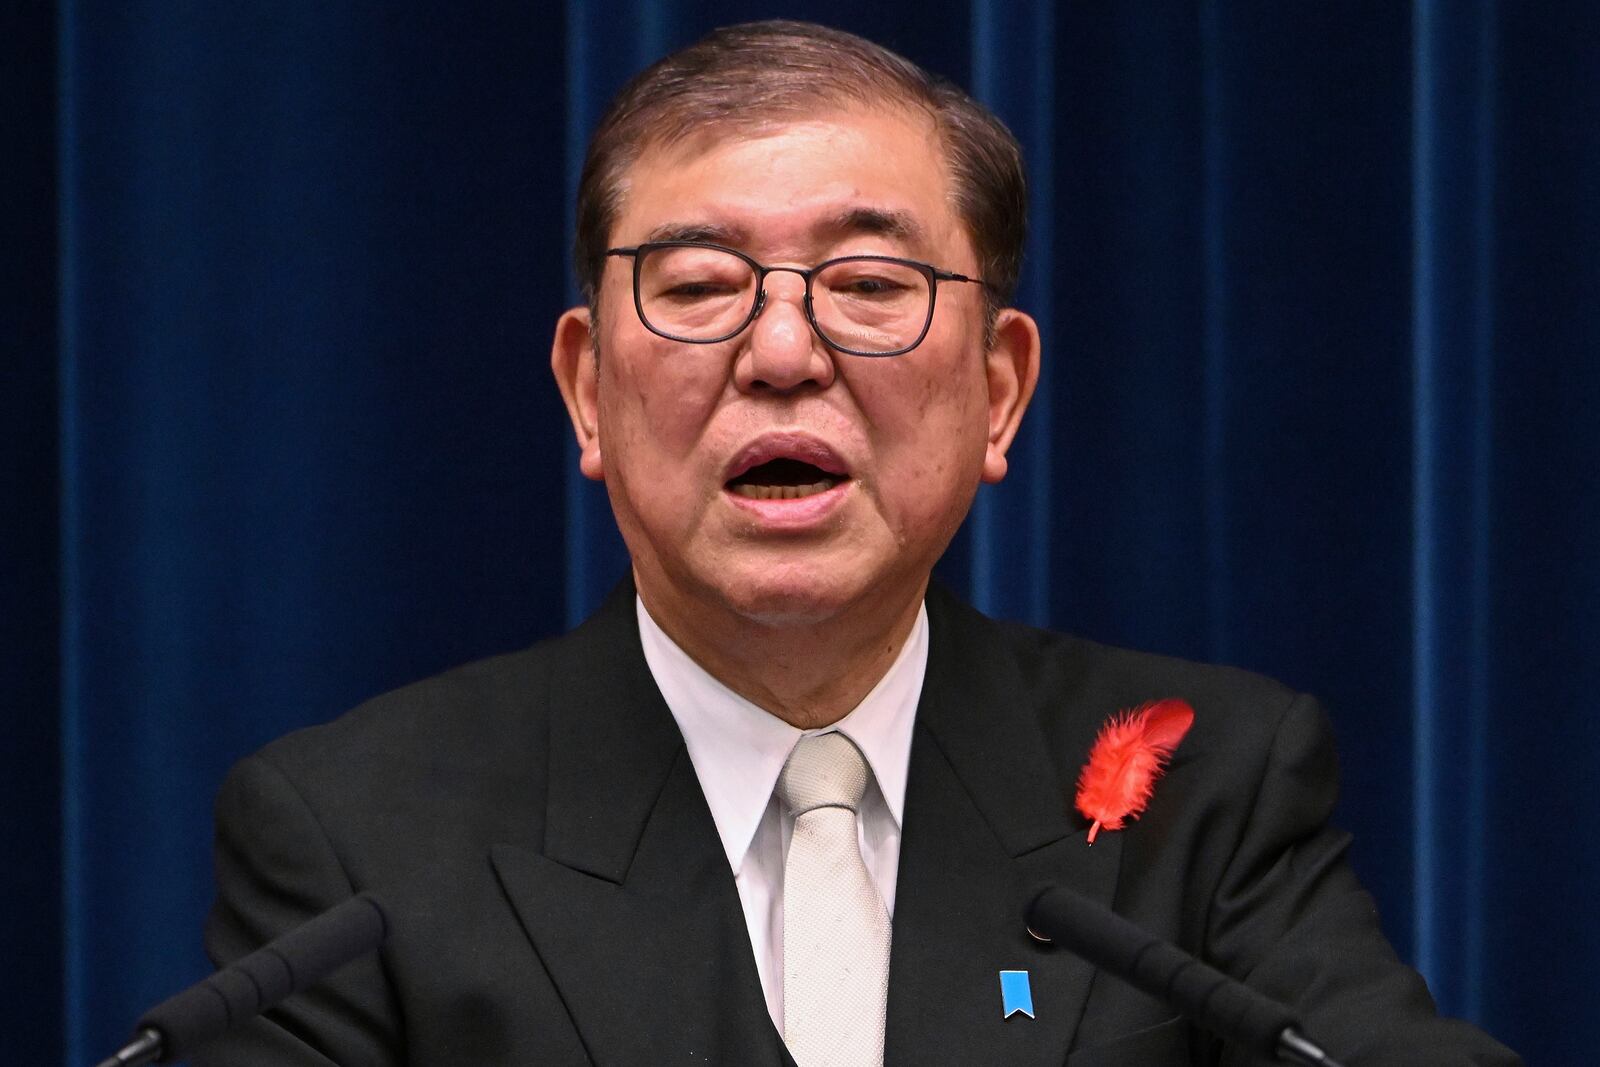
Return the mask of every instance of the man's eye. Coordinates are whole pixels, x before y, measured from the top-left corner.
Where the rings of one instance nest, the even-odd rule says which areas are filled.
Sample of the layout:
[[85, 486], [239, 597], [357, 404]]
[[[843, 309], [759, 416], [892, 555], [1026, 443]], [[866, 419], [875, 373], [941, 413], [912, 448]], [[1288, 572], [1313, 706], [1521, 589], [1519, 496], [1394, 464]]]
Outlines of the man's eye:
[[906, 291], [907, 286], [895, 279], [876, 276], [859, 276], [830, 283], [830, 288], [838, 294], [861, 297], [884, 297], [898, 295]]
[[660, 295], [664, 298], [687, 302], [726, 296], [736, 291], [732, 286], [712, 281], [686, 281], [673, 284], [665, 288]]

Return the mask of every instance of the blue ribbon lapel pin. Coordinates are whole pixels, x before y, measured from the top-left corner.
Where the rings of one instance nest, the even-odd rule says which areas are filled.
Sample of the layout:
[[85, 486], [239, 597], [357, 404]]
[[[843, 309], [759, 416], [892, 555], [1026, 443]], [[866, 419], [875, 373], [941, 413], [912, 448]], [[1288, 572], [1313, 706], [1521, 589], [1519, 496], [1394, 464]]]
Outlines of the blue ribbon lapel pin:
[[999, 975], [1002, 999], [1003, 1019], [1007, 1019], [1020, 1012], [1030, 1018], [1035, 1018], [1035, 1014], [1029, 976], [1029, 972], [1025, 970], [1000, 970]]

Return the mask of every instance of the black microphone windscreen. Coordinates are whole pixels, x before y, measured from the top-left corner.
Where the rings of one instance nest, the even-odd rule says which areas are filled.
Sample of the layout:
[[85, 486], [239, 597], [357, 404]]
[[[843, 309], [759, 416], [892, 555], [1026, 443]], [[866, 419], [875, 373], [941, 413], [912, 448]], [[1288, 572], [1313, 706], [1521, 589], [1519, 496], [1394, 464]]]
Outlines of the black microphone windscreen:
[[1040, 892], [1028, 911], [1028, 926], [1105, 971], [1166, 1002], [1205, 1027], [1271, 1058], [1276, 1058], [1280, 1038], [1286, 1028], [1299, 1026], [1293, 1011], [1211, 967], [1177, 947], [1154, 936], [1116, 913], [1064, 887], [1054, 886]]
[[387, 920], [379, 902], [365, 892], [343, 902], [151, 1009], [136, 1023], [136, 1030], [155, 1029], [162, 1037], [161, 1063], [183, 1057], [194, 1049], [294, 993], [303, 990], [350, 961], [379, 948], [387, 932]]

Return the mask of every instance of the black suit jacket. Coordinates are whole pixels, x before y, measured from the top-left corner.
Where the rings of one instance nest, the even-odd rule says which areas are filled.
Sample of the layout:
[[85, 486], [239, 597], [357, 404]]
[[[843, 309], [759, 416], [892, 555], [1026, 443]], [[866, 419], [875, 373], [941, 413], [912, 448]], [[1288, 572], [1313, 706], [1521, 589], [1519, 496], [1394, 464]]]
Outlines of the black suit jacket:
[[[683, 741], [649, 674], [640, 648], [629, 584], [572, 635], [470, 666], [381, 697], [331, 724], [287, 736], [236, 766], [218, 798], [217, 899], [206, 933], [209, 953], [225, 962], [360, 889], [378, 892], [392, 916], [392, 935], [380, 956], [356, 963], [196, 1057], [195, 1064], [405, 1064], [779, 1067], [790, 1062], [765, 1007], [735, 885]], [[928, 597], [931, 650], [912, 746], [893, 932], [885, 1060], [890, 1066], [1246, 1064], [1248, 1057], [1175, 1019], [1164, 1006], [1025, 933], [1023, 891], [1044, 879], [1066, 883], [1303, 1011], [1307, 1030], [1350, 1065], [1515, 1064], [1515, 1057], [1470, 1026], [1436, 1018], [1422, 981], [1398, 962], [1379, 931], [1371, 901], [1344, 863], [1345, 836], [1327, 827], [1337, 774], [1328, 729], [1314, 702], [1255, 675], [1111, 649], [1062, 635], [991, 622], [936, 589]], [[1112, 712], [1169, 695], [1189, 700], [1197, 716], [1142, 820], [1089, 844], [1071, 789], [1097, 729]], [[1002, 1018], [998, 971], [1029, 970], [1037, 1018]]]

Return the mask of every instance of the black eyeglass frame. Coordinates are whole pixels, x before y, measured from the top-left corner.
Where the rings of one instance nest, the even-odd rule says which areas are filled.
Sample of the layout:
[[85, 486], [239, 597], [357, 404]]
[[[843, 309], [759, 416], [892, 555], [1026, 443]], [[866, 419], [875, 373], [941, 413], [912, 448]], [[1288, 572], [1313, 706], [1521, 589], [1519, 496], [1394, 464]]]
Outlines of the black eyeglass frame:
[[[990, 288], [986, 281], [941, 269], [920, 261], [883, 255], [853, 255], [831, 258], [809, 268], [764, 265], [738, 249], [707, 242], [689, 241], [642, 242], [638, 246], [609, 248], [604, 256], [631, 257], [633, 261], [632, 282], [635, 308], [641, 324], [652, 333], [670, 340], [695, 344], [716, 344], [732, 339], [751, 325], [763, 310], [766, 300], [765, 279], [770, 273], [787, 272], [801, 276], [805, 284], [803, 307], [812, 331], [831, 349], [857, 357], [876, 358], [894, 357], [910, 352], [921, 344], [930, 328], [936, 305], [939, 281], [971, 283]], [[651, 323], [642, 306], [641, 287], [642, 262], [650, 252], [666, 248], [700, 248], [732, 254], [749, 265], [756, 273], [757, 295], [747, 316], [736, 328], [720, 336], [705, 339], [682, 337], [666, 332]], [[841, 345], [826, 334], [815, 318], [812, 290], [814, 276], [826, 268], [848, 262], [878, 262], [895, 264], [915, 269], [928, 280], [929, 300], [926, 318], [915, 340], [903, 347], [887, 351], [863, 351]]]

